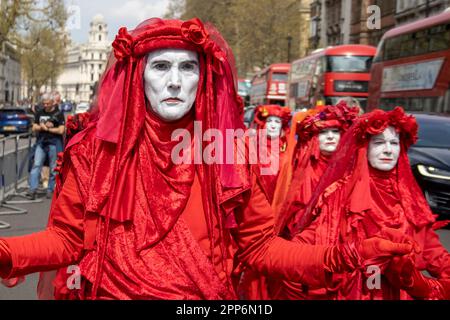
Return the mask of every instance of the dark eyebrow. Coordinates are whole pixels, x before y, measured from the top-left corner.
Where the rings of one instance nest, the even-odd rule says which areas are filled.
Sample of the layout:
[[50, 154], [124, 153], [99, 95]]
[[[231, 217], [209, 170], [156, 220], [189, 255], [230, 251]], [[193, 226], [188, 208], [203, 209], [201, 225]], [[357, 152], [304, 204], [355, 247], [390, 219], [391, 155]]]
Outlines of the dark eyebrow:
[[195, 60], [187, 60], [189, 61], [184, 61], [181, 63], [190, 63], [198, 65], [198, 62]]

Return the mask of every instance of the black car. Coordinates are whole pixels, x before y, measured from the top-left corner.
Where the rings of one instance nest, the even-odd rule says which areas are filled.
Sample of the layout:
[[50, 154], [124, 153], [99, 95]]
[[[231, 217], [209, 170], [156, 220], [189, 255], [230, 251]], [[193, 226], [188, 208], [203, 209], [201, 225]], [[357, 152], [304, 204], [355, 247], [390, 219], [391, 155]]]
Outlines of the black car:
[[433, 212], [439, 215], [439, 219], [450, 219], [450, 116], [448, 115], [425, 113], [413, 113], [417, 120], [419, 127], [419, 138], [416, 144], [411, 147], [408, 153], [411, 165], [415, 178], [422, 189], [427, 200]]

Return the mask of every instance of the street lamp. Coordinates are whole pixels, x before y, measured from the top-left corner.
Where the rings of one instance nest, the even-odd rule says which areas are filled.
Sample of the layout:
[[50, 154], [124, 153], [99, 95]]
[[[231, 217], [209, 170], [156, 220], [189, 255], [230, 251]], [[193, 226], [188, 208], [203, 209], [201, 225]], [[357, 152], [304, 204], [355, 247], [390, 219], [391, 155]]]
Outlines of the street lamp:
[[290, 56], [291, 50], [291, 43], [293, 38], [291, 37], [293, 36], [288, 35], [286, 39], [287, 39], [288, 44], [287, 59], [288, 63], [290, 63], [290, 62], [291, 54]]

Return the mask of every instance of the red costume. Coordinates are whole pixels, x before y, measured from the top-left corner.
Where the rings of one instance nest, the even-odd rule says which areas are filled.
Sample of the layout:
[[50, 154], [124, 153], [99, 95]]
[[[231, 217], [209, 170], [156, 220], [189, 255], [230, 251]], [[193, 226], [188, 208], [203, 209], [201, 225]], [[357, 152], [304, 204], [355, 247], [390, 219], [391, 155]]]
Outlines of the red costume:
[[[434, 218], [426, 201], [412, 174], [406, 150], [416, 140], [417, 126], [415, 119], [404, 114], [403, 109], [398, 107], [392, 111], [386, 112], [378, 110], [362, 116], [349, 130], [342, 140], [310, 203], [303, 218], [297, 226], [300, 230], [309, 224], [307, 228], [295, 236], [294, 241], [313, 244], [334, 245], [348, 241], [358, 241], [384, 233], [389, 233], [398, 241], [405, 240], [416, 243], [421, 251], [399, 259], [392, 264], [380, 264], [381, 270], [386, 276], [381, 278], [381, 288], [369, 289], [366, 283], [371, 273], [366, 274], [363, 269], [334, 279], [334, 286], [320, 289], [287, 282], [279, 297], [285, 298], [334, 299], [409, 299], [414, 298], [437, 299], [450, 299], [450, 255], [442, 245], [437, 234], [432, 230]], [[369, 138], [382, 132], [389, 126], [394, 127], [400, 136], [400, 155], [396, 167], [390, 171], [382, 171], [372, 168], [368, 162], [367, 154]], [[435, 279], [426, 278], [419, 272], [426, 269]]]
[[[287, 142], [287, 138], [289, 135], [289, 121], [292, 119], [290, 107], [283, 107], [276, 105], [261, 105], [256, 108], [254, 120], [257, 124], [257, 130], [264, 129], [266, 128], [266, 122], [268, 117], [273, 116], [280, 118], [282, 122], [282, 126], [280, 136], [276, 138], [268, 138], [267, 142], [268, 144], [267, 148], [268, 154], [272, 157], [278, 157], [278, 167], [281, 168], [286, 160]], [[262, 180], [263, 188], [271, 204], [272, 202], [278, 178], [279, 170], [278, 170], [272, 174], [266, 174], [261, 176]], [[271, 147], [275, 142], [280, 151], [275, 154], [271, 152]], [[271, 164], [263, 166], [267, 167]]]
[[[179, 141], [172, 141], [171, 135], [175, 129], [181, 128], [193, 132], [194, 120], [202, 121], [203, 131], [213, 127], [224, 133], [226, 129], [243, 129], [242, 108], [236, 93], [231, 53], [220, 35], [211, 27], [205, 28], [198, 18], [188, 21], [149, 19], [130, 33], [123, 27], [113, 43], [116, 60], [111, 61], [99, 89], [98, 108], [87, 128], [71, 139], [65, 151], [56, 197], [52, 203], [48, 227], [45, 231], [26, 236], [0, 239], [0, 275], [5, 279], [34, 272], [56, 270], [42, 275], [40, 285], [40, 297], [89, 299], [236, 299], [232, 278], [232, 267], [250, 267], [265, 275], [290, 279], [318, 286], [325, 284], [327, 273], [354, 270], [364, 259], [382, 254], [403, 254], [412, 250], [410, 245], [396, 244], [376, 238], [355, 247], [351, 244], [337, 247], [301, 245], [276, 237], [273, 230], [274, 218], [267, 198], [261, 187], [259, 173], [255, 166], [224, 164], [173, 164], [170, 153]], [[174, 122], [162, 122], [149, 107], [143, 87], [147, 53], [162, 48], [176, 48], [198, 52], [201, 69], [194, 111]], [[67, 266], [77, 264], [81, 274], [81, 289], [69, 289]], [[373, 244], [381, 242], [389, 246], [388, 251], [378, 250]], [[231, 251], [232, 238], [237, 245], [237, 253]]]
[[350, 108], [344, 103], [340, 103], [335, 106], [324, 106], [319, 113], [306, 117], [301, 123], [297, 125], [297, 135], [298, 137], [296, 151], [292, 160], [293, 173], [291, 182], [288, 189], [288, 196], [278, 215], [277, 228], [284, 237], [291, 238], [292, 231], [295, 227], [295, 223], [300, 220], [306, 206], [311, 198], [312, 194], [329, 163], [331, 155], [325, 155], [320, 151], [318, 136], [322, 129], [335, 128], [340, 130], [341, 136], [351, 125], [356, 118], [359, 111], [355, 108]]

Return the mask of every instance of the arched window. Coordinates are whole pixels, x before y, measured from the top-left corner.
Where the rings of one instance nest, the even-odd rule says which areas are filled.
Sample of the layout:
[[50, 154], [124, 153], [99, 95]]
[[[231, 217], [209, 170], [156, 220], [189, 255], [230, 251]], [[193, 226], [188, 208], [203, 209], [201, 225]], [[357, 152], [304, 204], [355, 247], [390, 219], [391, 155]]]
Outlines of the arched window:
[[100, 24], [98, 29], [100, 30], [98, 31], [102, 31], [102, 26]]

